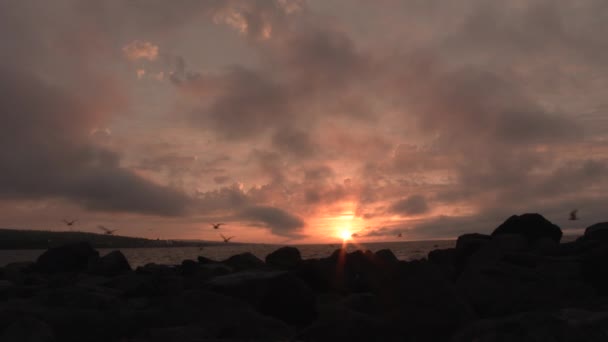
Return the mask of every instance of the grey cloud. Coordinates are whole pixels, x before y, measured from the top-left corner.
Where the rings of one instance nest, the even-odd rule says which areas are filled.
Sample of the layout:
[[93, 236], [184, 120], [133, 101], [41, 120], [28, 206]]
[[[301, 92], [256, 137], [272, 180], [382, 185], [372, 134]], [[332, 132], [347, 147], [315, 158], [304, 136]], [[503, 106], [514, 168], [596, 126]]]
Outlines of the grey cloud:
[[252, 206], [254, 207], [249, 207], [241, 211], [239, 216], [243, 219], [258, 222], [269, 228], [275, 235], [291, 237], [302, 237], [300, 231], [305, 225], [304, 221], [297, 216], [278, 208], [267, 206]]
[[429, 211], [429, 208], [426, 200], [424, 196], [418, 195], [411, 195], [392, 204], [390, 208], [390, 212], [398, 214], [405, 216], [410, 215], [416, 215], [423, 214]]

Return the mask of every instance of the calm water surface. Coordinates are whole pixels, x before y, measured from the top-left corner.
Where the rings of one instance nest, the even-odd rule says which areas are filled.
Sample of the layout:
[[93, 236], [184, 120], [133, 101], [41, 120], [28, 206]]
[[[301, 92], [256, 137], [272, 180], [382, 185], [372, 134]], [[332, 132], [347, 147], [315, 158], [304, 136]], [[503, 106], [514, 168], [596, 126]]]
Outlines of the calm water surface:
[[[127, 258], [133, 268], [150, 263], [167, 264], [172, 265], [179, 264], [186, 259], [196, 259], [199, 255], [216, 260], [223, 260], [233, 255], [245, 252], [250, 252], [263, 260], [267, 255], [282, 245], [242, 244], [228, 244], [222, 245], [201, 247], [147, 248], [127, 248], [119, 249]], [[431, 250], [455, 247], [455, 240], [441, 240], [439, 241], [420, 241], [373, 243], [360, 244], [356, 247], [349, 243], [347, 250], [352, 251], [359, 249], [367, 249], [374, 251], [389, 248], [401, 260], [411, 260], [425, 258]], [[0, 267], [12, 262], [35, 261], [45, 250], [0, 250]], [[322, 244], [318, 245], [296, 245], [304, 259], [326, 257], [330, 255], [335, 249], [339, 248], [339, 244]], [[105, 255], [114, 249], [99, 249], [100, 255]]]

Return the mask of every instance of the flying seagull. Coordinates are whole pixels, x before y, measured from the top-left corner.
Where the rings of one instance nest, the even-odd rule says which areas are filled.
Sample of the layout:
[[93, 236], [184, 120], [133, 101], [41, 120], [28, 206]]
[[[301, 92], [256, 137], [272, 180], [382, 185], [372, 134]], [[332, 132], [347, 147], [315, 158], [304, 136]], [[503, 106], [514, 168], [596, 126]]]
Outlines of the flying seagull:
[[220, 235], [224, 241], [224, 243], [228, 243], [231, 239], [235, 237], [236, 236], [226, 237], [222, 234], [220, 234]]
[[97, 228], [105, 232], [104, 233], [104, 234], [109, 235], [113, 235], [115, 231], [119, 230], [117, 229], [110, 229], [102, 225], [98, 225], [98, 227]]
[[574, 209], [576, 210], [571, 211], [569, 215], [569, 220], [578, 220], [578, 215], [577, 217], [578, 209]]
[[71, 226], [79, 220], [75, 220], [69, 221], [65, 219], [61, 220], [68, 226]]
[[401, 238], [402, 237], [402, 233], [398, 233], [397, 236], [397, 237]]
[[214, 229], [219, 229], [220, 227], [221, 226], [226, 224], [224, 223], [211, 223], [211, 225], [213, 228]]

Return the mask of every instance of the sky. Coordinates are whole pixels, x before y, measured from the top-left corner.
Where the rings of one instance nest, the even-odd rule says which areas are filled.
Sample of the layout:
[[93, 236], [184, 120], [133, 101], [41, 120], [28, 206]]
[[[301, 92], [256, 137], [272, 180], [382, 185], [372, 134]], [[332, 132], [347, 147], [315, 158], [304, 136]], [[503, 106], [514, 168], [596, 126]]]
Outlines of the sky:
[[[0, 1], [0, 211], [0, 228], [97, 231], [98, 224], [117, 229], [118, 234], [166, 239], [221, 239], [209, 223], [225, 222], [220, 231], [241, 242], [288, 243], [323, 243], [337, 241], [344, 230], [354, 234], [359, 241], [446, 239], [472, 232], [488, 233], [511, 215], [537, 211], [569, 233], [575, 233], [594, 223], [608, 220], [608, 53], [608, 3], [604, 0], [559, 1], [419, 0], [218, 0], [44, 1]], [[568, 221], [568, 212], [578, 208], [580, 221]], [[62, 219], [79, 219], [73, 228], [62, 224]]]

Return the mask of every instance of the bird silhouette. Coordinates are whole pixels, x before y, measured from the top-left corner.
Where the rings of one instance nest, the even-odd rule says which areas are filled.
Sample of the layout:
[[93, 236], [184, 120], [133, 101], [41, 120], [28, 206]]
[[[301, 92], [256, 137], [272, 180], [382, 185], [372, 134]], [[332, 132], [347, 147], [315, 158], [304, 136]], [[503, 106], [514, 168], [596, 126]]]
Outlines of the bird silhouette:
[[223, 225], [225, 225], [225, 223], [211, 223], [211, 225], [213, 228], [214, 229], [218, 229]]
[[75, 224], [78, 220], [74, 220], [70, 221], [65, 219], [61, 220], [68, 226], [71, 226]]
[[398, 233], [397, 236], [397, 237], [401, 238], [402, 237], [402, 233]]
[[97, 228], [101, 230], [107, 235], [113, 235], [115, 231], [119, 230], [117, 229], [110, 229], [102, 225], [98, 225], [98, 227]]
[[236, 236], [226, 237], [222, 234], [220, 234], [220, 235], [224, 241], [224, 243], [228, 243], [231, 239], [235, 237]]
[[577, 217], [578, 209], [574, 209], [576, 210], [571, 211], [569, 215], [569, 220], [578, 220], [578, 215]]

